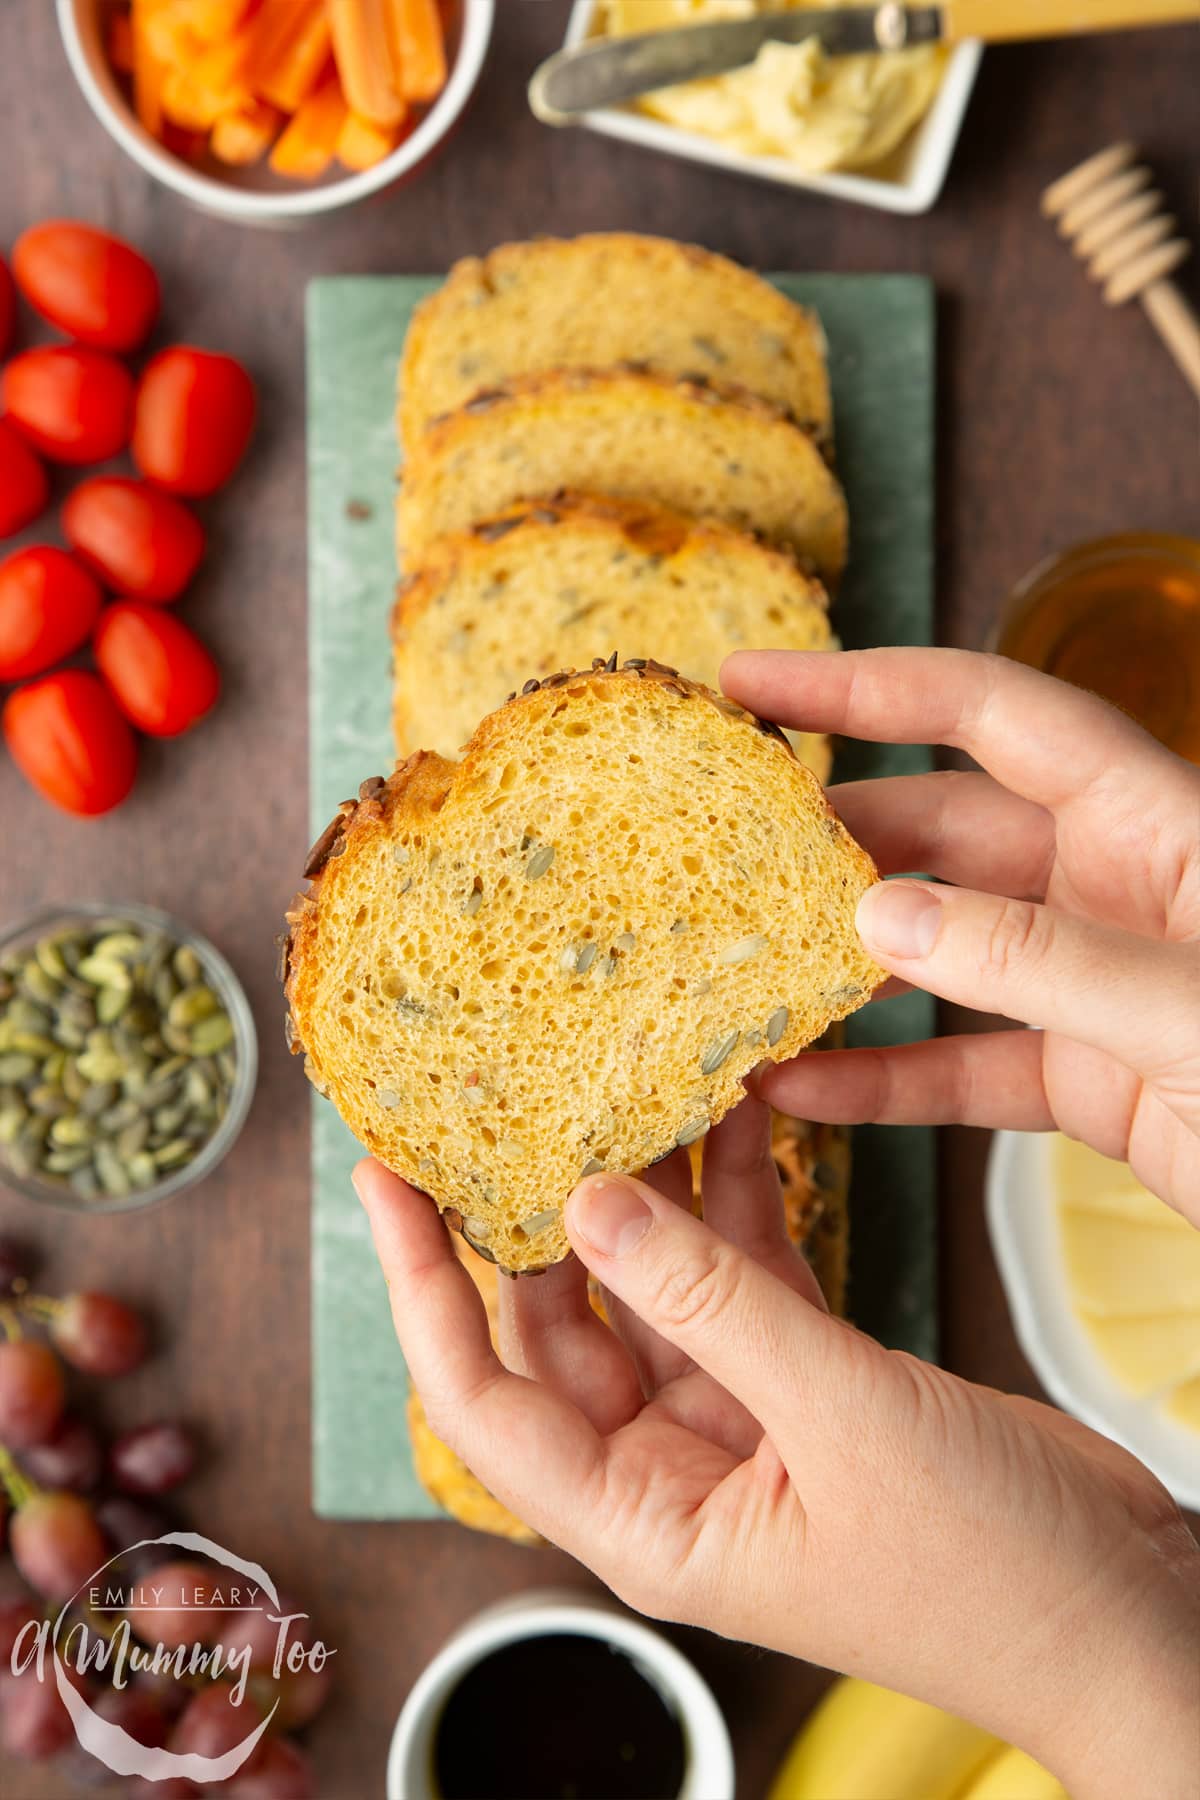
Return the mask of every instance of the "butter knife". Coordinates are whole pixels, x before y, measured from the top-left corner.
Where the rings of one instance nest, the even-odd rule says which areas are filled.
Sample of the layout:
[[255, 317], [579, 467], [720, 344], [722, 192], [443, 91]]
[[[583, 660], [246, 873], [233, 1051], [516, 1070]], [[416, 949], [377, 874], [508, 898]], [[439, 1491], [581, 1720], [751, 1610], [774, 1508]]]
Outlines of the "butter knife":
[[528, 97], [534, 114], [546, 124], [568, 125], [591, 110], [627, 101], [655, 89], [723, 73], [752, 62], [765, 42], [796, 44], [817, 36], [828, 55], [891, 51], [920, 44], [949, 43], [973, 36], [989, 42], [1020, 38], [1035, 38], [1200, 20], [1200, 0], [946, 0], [943, 5], [908, 7], [890, 2], [884, 5], [789, 10], [620, 37], [593, 39], [554, 54], [537, 69], [529, 84]]

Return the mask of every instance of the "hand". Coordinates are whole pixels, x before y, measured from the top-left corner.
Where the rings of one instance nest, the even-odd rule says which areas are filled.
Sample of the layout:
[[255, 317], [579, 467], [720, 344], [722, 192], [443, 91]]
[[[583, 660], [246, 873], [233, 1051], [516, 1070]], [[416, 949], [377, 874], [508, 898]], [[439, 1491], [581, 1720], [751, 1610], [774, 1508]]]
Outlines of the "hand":
[[722, 685], [739, 702], [781, 724], [888, 742], [947, 744], [969, 752], [987, 773], [946, 773], [851, 784], [831, 790], [832, 803], [885, 873], [927, 871], [952, 887], [903, 880], [870, 890], [859, 907], [858, 928], [871, 954], [894, 974], [946, 999], [1043, 1029], [945, 1038], [885, 1050], [863, 1049], [810, 1055], [764, 1074], [757, 1090], [786, 1113], [833, 1122], [952, 1123], [1031, 1130], [1057, 1128], [1130, 1165], [1145, 1185], [1200, 1226], [1200, 771], [1171, 754], [1116, 710], [1096, 698], [1005, 660], [957, 651], [897, 649], [824, 656], [770, 652], [737, 652], [722, 667]]
[[[973, 1719], [1053, 1768], [1078, 1800], [1188, 1793], [1200, 1720], [1193, 1662], [1200, 1631], [1200, 1555], [1169, 1495], [1131, 1456], [1051, 1408], [972, 1387], [939, 1369], [883, 1347], [826, 1313], [808, 1269], [786, 1240], [766, 1106], [751, 1098], [705, 1139], [703, 1223], [690, 1216], [691, 1176], [683, 1152], [656, 1166], [648, 1181], [598, 1175], [577, 1188], [564, 1217], [578, 1259], [501, 1286], [500, 1355], [491, 1344], [483, 1304], [430, 1201], [370, 1160], [355, 1171], [389, 1289], [396, 1330], [433, 1429], [520, 1518], [580, 1559], [639, 1611], [696, 1624], [882, 1682]], [[589, 1268], [602, 1282], [613, 1331], [594, 1317], [585, 1288]]]

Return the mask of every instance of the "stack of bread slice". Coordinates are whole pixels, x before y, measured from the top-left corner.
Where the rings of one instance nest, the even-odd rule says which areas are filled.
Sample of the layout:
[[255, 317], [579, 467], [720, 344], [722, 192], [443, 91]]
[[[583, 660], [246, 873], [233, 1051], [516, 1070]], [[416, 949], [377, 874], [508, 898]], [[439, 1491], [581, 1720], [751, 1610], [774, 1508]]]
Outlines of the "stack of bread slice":
[[[818, 318], [736, 263], [693, 246], [626, 233], [512, 244], [460, 263], [413, 317], [400, 366], [399, 427], [403, 456], [397, 530], [402, 579], [393, 616], [395, 737], [401, 757], [425, 749], [453, 758], [484, 716], [527, 682], [610, 654], [654, 658], [714, 688], [723, 656], [740, 647], [836, 651], [828, 609], [847, 556], [847, 504], [833, 468], [833, 424], [824, 335]], [[773, 1138], [790, 1224], [837, 1311], [844, 1306], [849, 1146], [844, 1131], [776, 1117]], [[409, 1414], [418, 1473], [449, 1512], [478, 1527], [529, 1537], [432, 1436], [415, 1397]], [[830, 771], [829, 741], [817, 734], [794, 734], [796, 751], [823, 781]], [[490, 1292], [495, 1273], [466, 1251], [466, 1261]]]

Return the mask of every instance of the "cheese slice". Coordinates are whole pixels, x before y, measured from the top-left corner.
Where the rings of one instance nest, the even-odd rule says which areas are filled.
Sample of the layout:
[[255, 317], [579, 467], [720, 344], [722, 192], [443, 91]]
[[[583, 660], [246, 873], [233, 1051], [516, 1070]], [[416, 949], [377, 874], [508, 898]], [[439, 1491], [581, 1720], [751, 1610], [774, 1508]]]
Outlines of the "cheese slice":
[[1072, 1208], [1100, 1213], [1186, 1233], [1195, 1229], [1184, 1217], [1144, 1187], [1127, 1165], [1105, 1157], [1084, 1144], [1060, 1136], [1054, 1148], [1053, 1159], [1055, 1190], [1061, 1203]]
[[1138, 1397], [1153, 1393], [1200, 1374], [1200, 1311], [1191, 1313], [1113, 1318], [1082, 1314], [1082, 1322], [1100, 1356], [1120, 1384]]
[[1160, 1408], [1167, 1417], [1193, 1431], [1200, 1434], [1200, 1377], [1189, 1381], [1178, 1387], [1160, 1403]]
[[1200, 1231], [1183, 1234], [1100, 1214], [1060, 1206], [1059, 1215], [1062, 1247], [1070, 1292], [1077, 1308], [1106, 1318], [1200, 1311]]

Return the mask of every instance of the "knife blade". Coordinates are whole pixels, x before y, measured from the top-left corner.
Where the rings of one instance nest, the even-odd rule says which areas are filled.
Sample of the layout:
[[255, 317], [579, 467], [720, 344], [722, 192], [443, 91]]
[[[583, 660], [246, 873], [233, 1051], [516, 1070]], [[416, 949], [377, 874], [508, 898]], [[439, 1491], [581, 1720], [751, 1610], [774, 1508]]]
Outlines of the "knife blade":
[[535, 115], [547, 124], [568, 124], [590, 110], [632, 99], [656, 88], [716, 75], [752, 62], [766, 42], [796, 44], [817, 36], [829, 55], [888, 50], [941, 41], [945, 34], [941, 8], [887, 4], [758, 14], [750, 18], [689, 25], [669, 30], [592, 41], [557, 52], [537, 69], [529, 85], [529, 102]]

